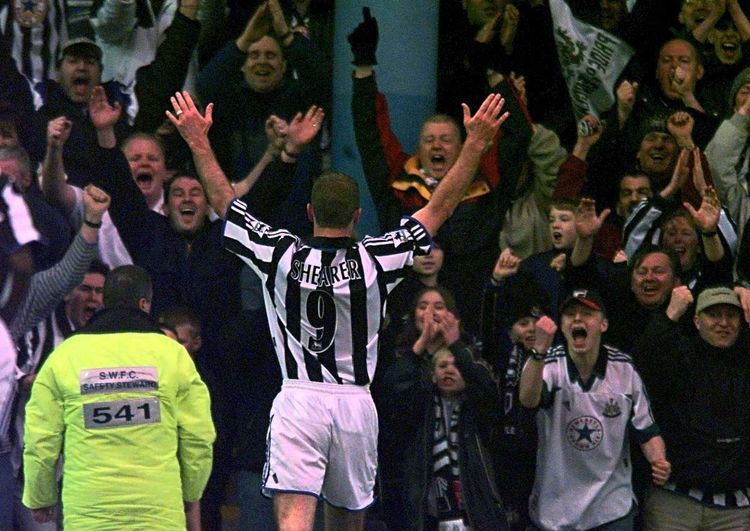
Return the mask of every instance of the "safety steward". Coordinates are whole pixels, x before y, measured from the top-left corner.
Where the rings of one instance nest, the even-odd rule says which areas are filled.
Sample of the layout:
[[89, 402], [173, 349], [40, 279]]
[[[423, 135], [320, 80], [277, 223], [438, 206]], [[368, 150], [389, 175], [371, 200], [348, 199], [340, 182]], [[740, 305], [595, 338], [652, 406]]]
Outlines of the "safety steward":
[[37, 522], [54, 521], [58, 493], [55, 473], [58, 456], [64, 455], [62, 500], [65, 529], [136, 529], [163, 530], [184, 529], [196, 509], [210, 473], [215, 432], [211, 418], [209, 395], [189, 355], [181, 345], [164, 335], [148, 316], [152, 292], [151, 282], [146, 272], [136, 266], [123, 266], [110, 272], [104, 287], [104, 310], [93, 317], [89, 324], [64, 342], [52, 353], [38, 374], [26, 411], [24, 463], [25, 481], [23, 503], [30, 508]]

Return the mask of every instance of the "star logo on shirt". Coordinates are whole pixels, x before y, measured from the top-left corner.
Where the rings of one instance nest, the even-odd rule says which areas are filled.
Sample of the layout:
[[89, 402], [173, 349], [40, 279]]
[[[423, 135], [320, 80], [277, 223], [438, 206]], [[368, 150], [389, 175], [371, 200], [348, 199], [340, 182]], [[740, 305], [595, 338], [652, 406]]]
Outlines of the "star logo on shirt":
[[567, 439], [572, 446], [577, 450], [582, 451], [589, 451], [594, 449], [599, 446], [603, 437], [603, 427], [601, 423], [597, 418], [589, 416], [582, 416], [574, 419], [568, 423], [566, 431]]

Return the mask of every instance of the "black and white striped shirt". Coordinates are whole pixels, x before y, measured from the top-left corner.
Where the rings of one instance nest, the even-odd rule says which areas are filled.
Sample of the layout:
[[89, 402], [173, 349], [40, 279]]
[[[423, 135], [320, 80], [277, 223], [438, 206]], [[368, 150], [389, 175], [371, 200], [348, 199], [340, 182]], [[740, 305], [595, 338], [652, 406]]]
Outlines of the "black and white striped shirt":
[[348, 238], [314, 238], [309, 244], [285, 230], [275, 230], [248, 213], [244, 202], [235, 199], [228, 210], [224, 236], [224, 247], [244, 260], [259, 276], [264, 286], [264, 296], [267, 314], [283, 377], [318, 382], [363, 385], [370, 383], [377, 362], [378, 336], [384, 314], [387, 294], [401, 281], [415, 254], [428, 254], [432, 240], [425, 228], [413, 218], [404, 218], [400, 229], [378, 237], [366, 237], [358, 242]]
[[[14, 1], [6, 2], [0, 9], [0, 26], [1, 38], [10, 44], [11, 53], [19, 71], [27, 78], [32, 86], [50, 79], [57, 79], [56, 62], [62, 46], [68, 39], [65, 5], [63, 0], [32, 0], [28, 2]], [[37, 100], [36, 105], [40, 106], [41, 102]]]

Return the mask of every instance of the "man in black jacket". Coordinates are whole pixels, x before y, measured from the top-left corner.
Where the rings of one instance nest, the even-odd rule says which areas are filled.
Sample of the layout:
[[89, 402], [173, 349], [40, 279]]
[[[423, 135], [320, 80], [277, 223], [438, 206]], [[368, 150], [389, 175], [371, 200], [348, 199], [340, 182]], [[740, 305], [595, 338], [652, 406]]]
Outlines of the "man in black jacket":
[[698, 334], [685, 336], [678, 322], [693, 302], [693, 297], [686, 285], [674, 288], [666, 311], [654, 314], [638, 345], [641, 372], [651, 395], [655, 414], [665, 439], [673, 469], [671, 481], [662, 488], [652, 488], [645, 505], [645, 518], [648, 529], [700, 528], [705, 529], [750, 529], [750, 412], [746, 406], [750, 398], [750, 340], [738, 294], [727, 286], [704, 289], [697, 298], [694, 324]]

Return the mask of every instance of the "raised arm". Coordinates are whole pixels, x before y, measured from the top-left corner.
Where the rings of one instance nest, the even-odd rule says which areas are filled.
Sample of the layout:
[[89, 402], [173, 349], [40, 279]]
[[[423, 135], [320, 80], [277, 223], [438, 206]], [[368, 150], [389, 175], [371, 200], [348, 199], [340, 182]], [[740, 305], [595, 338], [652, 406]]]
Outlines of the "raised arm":
[[580, 266], [587, 262], [592, 252], [593, 248], [594, 238], [601, 228], [605, 219], [610, 214], [610, 209], [604, 209], [598, 217], [596, 214], [596, 205], [595, 201], [589, 198], [582, 198], [575, 212], [575, 225], [577, 236], [571, 255], [571, 265], [575, 267]]
[[750, 210], [750, 198], [739, 177], [738, 165], [747, 142], [750, 129], [750, 98], [746, 98], [731, 118], [722, 123], [705, 149], [704, 153], [707, 158], [719, 199], [729, 210], [733, 218], [739, 223], [744, 219], [743, 212]]
[[265, 129], [268, 140], [268, 146], [260, 159], [246, 176], [241, 180], [237, 182], [231, 183], [235, 191], [236, 197], [242, 197], [248, 193], [253, 187], [269, 164], [273, 161], [275, 157], [280, 156], [284, 145], [284, 137], [286, 136], [288, 128], [286, 121], [274, 115], [270, 115], [265, 123]]
[[557, 327], [553, 320], [546, 316], [542, 316], [535, 325], [535, 341], [532, 353], [528, 358], [522, 370], [519, 386], [519, 401], [524, 407], [531, 408], [537, 407], [541, 401], [543, 388], [543, 374], [545, 362], [545, 354], [552, 344]]
[[198, 174], [205, 189], [210, 204], [219, 216], [224, 218], [230, 204], [235, 197], [235, 192], [225, 174], [221, 168], [211, 147], [207, 134], [212, 124], [213, 103], [209, 103], [206, 108], [205, 115], [201, 115], [188, 91], [175, 93], [171, 100], [174, 112], [166, 111], [167, 118], [177, 127], [179, 132], [190, 148]]
[[201, 30], [201, 26], [197, 19], [199, 0], [180, 0], [179, 7], [170, 25], [164, 33], [163, 39], [158, 46], [153, 61], [137, 70], [136, 75], [135, 93], [139, 104], [139, 110], [135, 120], [137, 129], [143, 131], [155, 131], [164, 121], [163, 109], [167, 105], [172, 94], [184, 85], [193, 52], [198, 42]]
[[62, 208], [66, 215], [70, 215], [75, 205], [75, 193], [71, 186], [66, 183], [63, 160], [63, 151], [64, 145], [68, 138], [72, 127], [72, 122], [63, 115], [50, 121], [47, 128], [47, 146], [41, 173], [42, 177], [41, 187], [45, 198], [51, 205]]
[[[207, 106], [205, 115], [201, 115], [188, 92], [177, 93], [171, 99], [174, 112], [166, 111], [167, 116], [177, 129], [192, 151], [197, 171], [206, 191], [210, 204], [221, 217], [225, 216], [229, 205], [235, 196], [235, 192], [217, 161], [209, 142], [207, 134], [212, 122], [213, 103]], [[313, 105], [304, 116], [299, 112], [290, 123], [280, 157], [283, 162], [292, 163], [305, 146], [316, 136], [324, 116], [322, 109]]]
[[711, 262], [718, 262], [724, 257], [724, 249], [718, 231], [718, 227], [721, 209], [721, 205], [713, 188], [707, 187], [703, 196], [702, 202], [698, 210], [694, 209], [687, 201], [683, 203], [684, 208], [688, 211], [694, 222], [703, 244], [703, 248], [706, 259]]
[[498, 94], [491, 94], [484, 101], [475, 115], [471, 116], [468, 106], [463, 103], [464, 123], [467, 132], [467, 136], [457, 160], [439, 184], [427, 205], [415, 213], [413, 217], [423, 224], [427, 231], [432, 235], [436, 234], [441, 225], [446, 221], [460, 201], [467, 187], [470, 183], [478, 167], [482, 155], [485, 149], [492, 144], [493, 139], [500, 126], [509, 116], [507, 112], [500, 114], [505, 100]]
[[130, 2], [119, 0], [104, 0], [96, 12], [95, 17], [91, 19], [91, 23], [97, 36], [107, 43], [116, 43], [122, 41], [136, 25], [136, 2]]
[[743, 42], [750, 39], [750, 22], [740, 5], [739, 0], [727, 0], [727, 10], [741, 36]]
[[715, 25], [719, 21], [726, 10], [726, 0], [716, 0], [713, 4], [708, 16], [697, 26], [692, 31], [693, 36], [699, 43], [704, 43], [709, 33], [713, 30]]
[[51, 268], [33, 275], [25, 298], [19, 310], [11, 323], [10, 330], [13, 338], [18, 339], [32, 327], [48, 315], [63, 299], [66, 294], [82, 281], [92, 259], [96, 258], [99, 228], [103, 216], [110, 204], [110, 197], [102, 190], [93, 185], [88, 185], [83, 192], [84, 214], [84, 222], [80, 228], [79, 233], [61, 260]]

